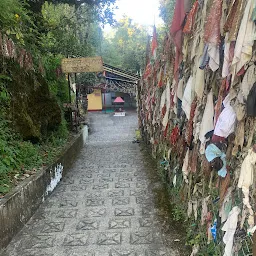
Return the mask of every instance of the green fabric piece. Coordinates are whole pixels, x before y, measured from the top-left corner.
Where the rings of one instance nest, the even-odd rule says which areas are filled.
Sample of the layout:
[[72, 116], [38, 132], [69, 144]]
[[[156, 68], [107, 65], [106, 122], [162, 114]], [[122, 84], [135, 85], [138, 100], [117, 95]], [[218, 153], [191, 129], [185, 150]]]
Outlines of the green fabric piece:
[[255, 23], [256, 21], [256, 2], [255, 5], [252, 15], [252, 19]]
[[224, 210], [227, 217], [232, 208], [232, 200], [230, 200], [227, 202], [226, 203], [224, 207]]

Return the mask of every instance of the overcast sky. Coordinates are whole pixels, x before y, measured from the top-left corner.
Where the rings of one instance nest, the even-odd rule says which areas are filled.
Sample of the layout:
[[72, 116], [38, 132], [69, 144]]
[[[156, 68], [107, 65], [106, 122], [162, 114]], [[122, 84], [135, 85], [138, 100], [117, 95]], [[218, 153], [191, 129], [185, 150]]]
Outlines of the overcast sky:
[[153, 25], [154, 23], [154, 16], [156, 25], [162, 22], [160, 18], [159, 17], [159, 0], [118, 0], [117, 3], [118, 8], [115, 12], [117, 21], [119, 19], [125, 14], [130, 17], [137, 23], [139, 23], [145, 25]]

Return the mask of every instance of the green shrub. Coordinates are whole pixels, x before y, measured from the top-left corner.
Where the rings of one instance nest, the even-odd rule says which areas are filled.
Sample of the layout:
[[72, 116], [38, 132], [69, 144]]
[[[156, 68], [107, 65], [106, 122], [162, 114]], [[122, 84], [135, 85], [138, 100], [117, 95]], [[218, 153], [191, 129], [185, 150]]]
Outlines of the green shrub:
[[22, 44], [25, 44], [25, 41], [30, 40], [28, 39], [34, 38], [35, 33], [34, 28], [35, 28], [31, 18], [30, 19], [30, 14], [27, 8], [27, 3], [26, 5], [25, 1], [19, 0], [1, 0], [0, 3], [0, 30], [5, 33], [9, 36], [13, 37], [17, 41]]
[[25, 169], [31, 169], [36, 168], [42, 165], [43, 164], [43, 160], [41, 155], [40, 154], [39, 149], [39, 145], [35, 145], [30, 142], [24, 141], [23, 141], [19, 143], [19, 148], [17, 157], [17, 161], [20, 163], [21, 169], [22, 167]]
[[0, 184], [0, 195], [8, 192], [17, 182], [15, 177], [22, 177], [22, 175], [28, 171], [34, 170], [44, 165], [51, 163], [60, 153], [67, 140], [69, 134], [65, 120], [63, 120], [61, 124], [56, 131], [51, 134], [46, 141], [41, 144], [33, 144], [28, 141], [23, 141], [18, 134], [13, 131], [10, 127], [10, 122], [6, 120], [0, 115]]

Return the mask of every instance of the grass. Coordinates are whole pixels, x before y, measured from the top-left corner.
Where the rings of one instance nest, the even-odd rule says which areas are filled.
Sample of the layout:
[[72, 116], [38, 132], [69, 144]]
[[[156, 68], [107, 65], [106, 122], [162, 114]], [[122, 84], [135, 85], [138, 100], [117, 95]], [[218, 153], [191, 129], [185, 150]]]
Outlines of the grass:
[[32, 144], [31, 142], [22, 140], [17, 133], [14, 132], [10, 127], [9, 122], [3, 119], [0, 119], [0, 189], [0, 197], [2, 197], [7, 193], [20, 182], [28, 177], [32, 175], [45, 166], [51, 163], [60, 153], [63, 149], [67, 142], [68, 138], [68, 131], [65, 122], [43, 142], [38, 144]]

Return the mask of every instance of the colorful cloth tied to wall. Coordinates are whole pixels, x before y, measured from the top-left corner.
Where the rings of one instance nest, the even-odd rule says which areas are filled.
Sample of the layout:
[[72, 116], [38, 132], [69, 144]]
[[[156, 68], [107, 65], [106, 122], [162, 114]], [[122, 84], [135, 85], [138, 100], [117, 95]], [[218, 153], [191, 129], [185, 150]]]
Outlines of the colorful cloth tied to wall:
[[[243, 240], [251, 241], [246, 234], [253, 234], [256, 229], [254, 221], [255, 205], [256, 198], [253, 190], [255, 186], [253, 177], [256, 160], [256, 138], [255, 134], [256, 126], [256, 0], [198, 0], [194, 1], [186, 0], [176, 0], [174, 13], [172, 22], [163, 42], [162, 53], [156, 48], [156, 34], [154, 29], [151, 56], [151, 61], [148, 65], [138, 87], [138, 110], [140, 129], [144, 139], [151, 143], [153, 157], [168, 156], [169, 166], [164, 170], [169, 184], [170, 191], [174, 193], [173, 200], [178, 205], [183, 204], [183, 209], [186, 209], [188, 222], [194, 228], [188, 239], [193, 242], [196, 236], [200, 238], [192, 254], [212, 255], [210, 248], [217, 248], [221, 255], [241, 254], [244, 245]], [[238, 233], [245, 232], [245, 237], [241, 240]], [[248, 245], [249, 250], [248, 254], [252, 253], [252, 244]], [[209, 247], [206, 241], [216, 244]], [[220, 224], [217, 216], [221, 217]]]

